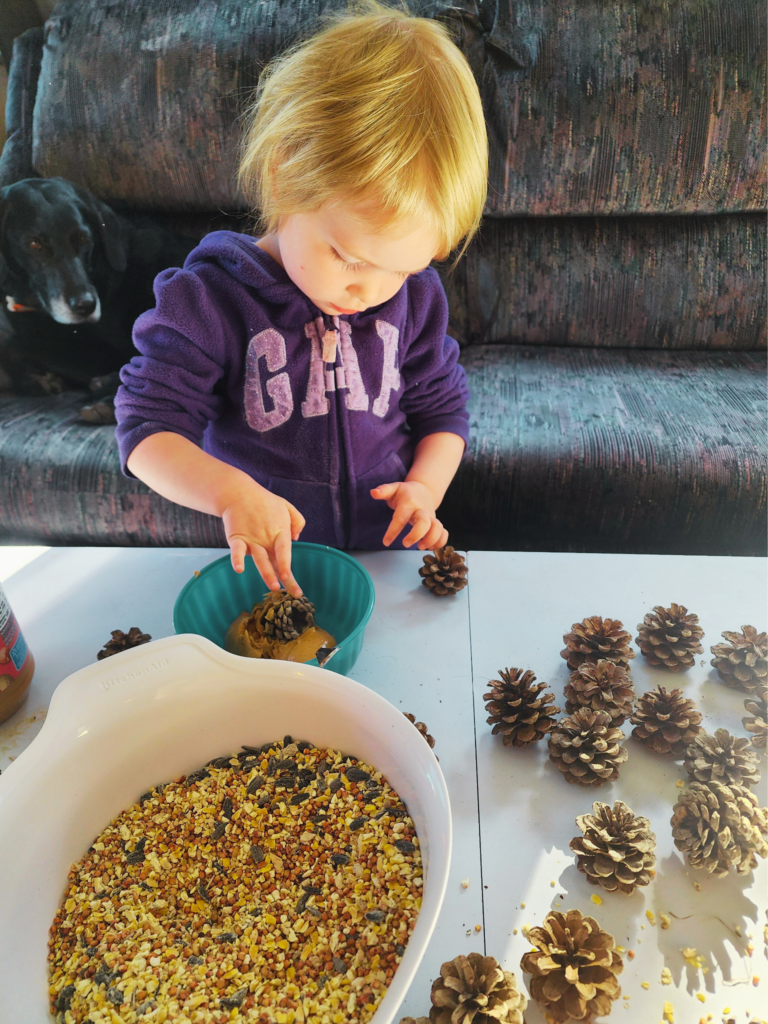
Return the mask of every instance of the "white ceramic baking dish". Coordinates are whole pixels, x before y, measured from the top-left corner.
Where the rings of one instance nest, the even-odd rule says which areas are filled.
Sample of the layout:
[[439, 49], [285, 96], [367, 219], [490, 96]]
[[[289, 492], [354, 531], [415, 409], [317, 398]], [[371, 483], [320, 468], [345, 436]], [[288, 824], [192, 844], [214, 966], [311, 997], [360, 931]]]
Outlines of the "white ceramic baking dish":
[[425, 867], [423, 906], [400, 966], [372, 1021], [376, 1024], [391, 1024], [431, 937], [446, 889], [451, 849], [451, 814], [444, 778], [432, 751], [402, 713], [377, 694], [347, 677], [315, 667], [232, 656], [198, 635], [184, 634], [152, 642], [92, 665], [66, 678], [54, 692], [45, 725], [32, 743], [0, 777], [0, 1024], [43, 1024], [50, 1021], [47, 996], [47, 944], [49, 927], [64, 892], [68, 870], [110, 820], [152, 786], [189, 772], [216, 756], [239, 750], [241, 744], [258, 745], [287, 734], [358, 756], [382, 771], [407, 804], [418, 830]]

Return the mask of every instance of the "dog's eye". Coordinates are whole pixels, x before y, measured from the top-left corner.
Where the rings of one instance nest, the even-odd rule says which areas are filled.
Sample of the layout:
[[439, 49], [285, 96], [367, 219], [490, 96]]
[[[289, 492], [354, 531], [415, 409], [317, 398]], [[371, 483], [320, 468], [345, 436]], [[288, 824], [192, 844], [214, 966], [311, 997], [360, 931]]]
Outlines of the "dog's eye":
[[36, 239], [31, 239], [28, 244], [30, 248], [35, 249], [42, 249], [42, 243]]

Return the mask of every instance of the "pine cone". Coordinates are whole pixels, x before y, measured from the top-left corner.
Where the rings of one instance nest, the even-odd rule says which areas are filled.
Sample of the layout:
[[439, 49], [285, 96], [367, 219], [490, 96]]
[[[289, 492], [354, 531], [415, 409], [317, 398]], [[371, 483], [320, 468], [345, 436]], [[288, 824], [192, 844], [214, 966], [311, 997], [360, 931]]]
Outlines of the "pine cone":
[[688, 612], [685, 606], [672, 603], [669, 608], [655, 606], [652, 611], [645, 615], [643, 623], [638, 624], [639, 635], [635, 639], [642, 653], [652, 666], [661, 666], [672, 671], [679, 671], [688, 669], [695, 664], [695, 655], [703, 653], [703, 648], [700, 642], [704, 630], [698, 625], [698, 616]]
[[610, 892], [617, 891], [630, 895], [638, 885], [647, 885], [655, 875], [655, 859], [656, 836], [651, 830], [648, 818], [635, 815], [624, 802], [616, 800], [612, 810], [608, 804], [597, 801], [593, 802], [593, 813], [578, 816], [575, 820], [583, 835], [570, 840], [570, 848], [577, 856], [577, 868], [586, 875], [589, 882]]
[[315, 605], [304, 596], [298, 598], [288, 595], [287, 591], [283, 589], [278, 592], [271, 592], [266, 595], [258, 615], [258, 624], [263, 634], [283, 642], [296, 639], [310, 627], [315, 624]]
[[580, 708], [570, 716], [562, 719], [553, 727], [549, 740], [549, 755], [568, 782], [583, 785], [598, 785], [619, 778], [619, 766], [629, 757], [626, 748], [620, 745], [625, 736], [620, 728], [613, 725], [607, 712]]
[[524, 671], [516, 667], [498, 671], [502, 681], [490, 680], [491, 691], [483, 696], [489, 716], [487, 722], [494, 725], [492, 734], [502, 733], [504, 745], [524, 746], [539, 740], [556, 724], [555, 716], [561, 709], [553, 705], [555, 695], [546, 690], [546, 682], [535, 683], [535, 674], [529, 670]]
[[751, 693], [768, 681], [768, 633], [763, 632], [758, 634], [754, 626], [744, 625], [741, 633], [724, 631], [721, 635], [730, 643], [719, 643], [709, 649], [716, 657], [710, 661], [727, 685], [744, 690]]
[[106, 643], [102, 650], [97, 653], [97, 660], [102, 660], [117, 653], [148, 642], [152, 639], [150, 635], [142, 633], [138, 627], [131, 627], [127, 634], [118, 629], [111, 632], [112, 639]]
[[503, 971], [496, 959], [490, 956], [485, 957], [478, 953], [471, 953], [466, 956], [460, 955], [441, 966], [440, 977], [433, 982], [431, 992], [432, 1007], [428, 1019], [434, 1024], [524, 1024], [523, 1013], [527, 1005], [527, 997], [518, 989], [514, 973]]
[[623, 962], [616, 950], [613, 936], [601, 930], [595, 918], [583, 915], [577, 909], [566, 912], [552, 911], [547, 914], [543, 926], [529, 929], [526, 937], [536, 948], [522, 956], [521, 969], [531, 975], [530, 990], [532, 996], [558, 1024], [573, 1019], [590, 1022], [595, 1015], [602, 1016], [611, 1013], [611, 1003], [620, 997], [621, 989], [616, 979], [623, 969]]
[[570, 676], [569, 681], [565, 688], [566, 704], [566, 713], [570, 714], [582, 705], [596, 711], [607, 711], [615, 725], [621, 725], [632, 712], [635, 695], [631, 678], [627, 669], [601, 658], [594, 664], [585, 661]]
[[746, 710], [752, 713], [753, 717], [746, 717], [741, 720], [745, 729], [752, 734], [751, 744], [757, 749], [765, 751], [768, 731], [768, 685], [759, 685], [755, 694], [745, 700], [744, 705]]
[[424, 565], [418, 569], [424, 586], [431, 590], [433, 594], [441, 596], [454, 594], [467, 586], [467, 579], [468, 567], [463, 556], [459, 554], [450, 546], [433, 550], [433, 554], [428, 554], [423, 557]]
[[627, 668], [629, 660], [635, 658], [635, 653], [629, 646], [631, 634], [623, 629], [623, 625], [619, 620], [603, 619], [599, 616], [592, 616], [572, 625], [572, 632], [563, 636], [566, 647], [560, 654], [567, 662], [569, 669], [576, 670], [584, 662], [594, 665], [600, 660], [607, 660]]
[[424, 738], [430, 747], [430, 748], [434, 748], [435, 744], [435, 740], [431, 734], [429, 734], [427, 726], [422, 722], [416, 722], [415, 716], [409, 713], [403, 712], [406, 718], [411, 722]]
[[691, 867], [703, 868], [718, 877], [726, 875], [730, 867], [734, 866], [738, 874], [746, 874], [757, 865], [756, 854], [764, 858], [768, 855], [768, 844], [763, 837], [768, 835], [768, 809], [759, 807], [757, 797], [748, 789], [739, 785], [726, 786], [719, 783], [706, 784], [694, 782], [678, 796], [671, 821], [674, 844], [686, 855]]
[[727, 785], [736, 784], [747, 786], [755, 785], [761, 776], [757, 768], [758, 758], [749, 748], [749, 739], [732, 736], [725, 728], [719, 728], [712, 737], [702, 729], [687, 748], [685, 755], [684, 766], [691, 779], [702, 783], [719, 782]]
[[660, 686], [655, 690], [649, 691], [639, 697], [629, 721], [637, 727], [632, 730], [632, 736], [640, 740], [657, 753], [671, 753], [677, 758], [681, 758], [700, 730], [702, 717], [693, 700], [684, 697], [681, 688], [667, 692], [664, 687]]

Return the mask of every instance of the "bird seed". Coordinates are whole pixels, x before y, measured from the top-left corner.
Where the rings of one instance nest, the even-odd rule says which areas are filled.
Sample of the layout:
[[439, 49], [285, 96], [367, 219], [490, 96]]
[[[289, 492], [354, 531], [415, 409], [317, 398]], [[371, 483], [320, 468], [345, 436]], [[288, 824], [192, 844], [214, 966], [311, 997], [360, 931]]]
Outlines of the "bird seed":
[[[233, 1020], [254, 1024], [367, 1024], [381, 1001], [403, 955], [421, 905], [422, 862], [414, 825], [399, 797], [375, 768], [333, 750], [322, 750], [286, 739], [260, 747], [243, 747], [243, 754], [212, 759], [204, 768], [147, 792], [109, 824], [69, 873], [67, 889], [49, 932], [49, 1005], [59, 1024], [224, 1024]], [[285, 792], [284, 783], [300, 788], [294, 797]]]

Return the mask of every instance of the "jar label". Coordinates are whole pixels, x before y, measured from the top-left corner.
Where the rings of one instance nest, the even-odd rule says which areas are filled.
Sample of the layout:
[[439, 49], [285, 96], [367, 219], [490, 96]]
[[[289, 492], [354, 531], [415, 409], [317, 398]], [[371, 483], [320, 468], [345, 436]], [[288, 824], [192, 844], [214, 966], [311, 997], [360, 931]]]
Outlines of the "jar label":
[[0, 590], [0, 691], [8, 686], [20, 672], [27, 658], [28, 652], [28, 647], [14, 615], [1, 587]]

